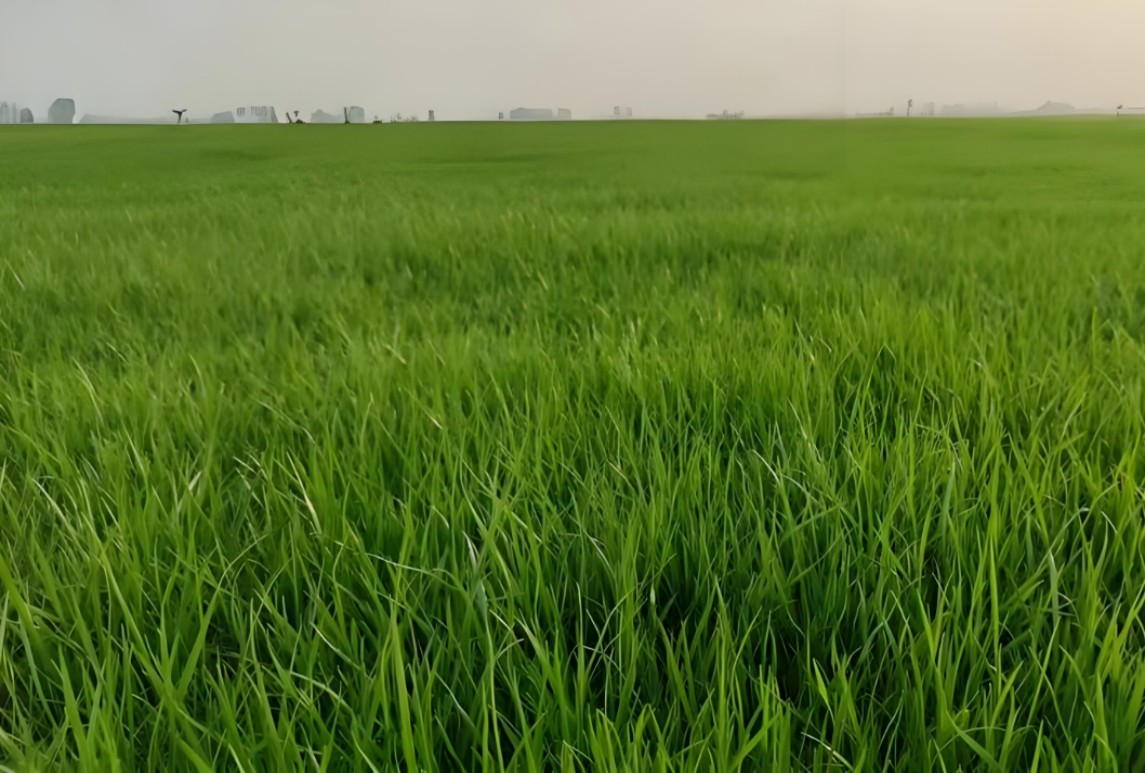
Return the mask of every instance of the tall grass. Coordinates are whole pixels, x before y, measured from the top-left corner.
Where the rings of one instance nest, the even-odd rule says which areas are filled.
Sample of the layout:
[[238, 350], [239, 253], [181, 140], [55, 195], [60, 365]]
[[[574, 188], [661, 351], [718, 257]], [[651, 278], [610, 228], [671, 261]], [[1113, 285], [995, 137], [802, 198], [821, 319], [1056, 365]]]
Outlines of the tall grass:
[[1145, 129], [1125, 122], [902, 122], [472, 126], [13, 129], [0, 134], [0, 760], [11, 769], [150, 770], [1131, 770], [1145, 764], [1145, 525], [1142, 508], [1145, 411]]

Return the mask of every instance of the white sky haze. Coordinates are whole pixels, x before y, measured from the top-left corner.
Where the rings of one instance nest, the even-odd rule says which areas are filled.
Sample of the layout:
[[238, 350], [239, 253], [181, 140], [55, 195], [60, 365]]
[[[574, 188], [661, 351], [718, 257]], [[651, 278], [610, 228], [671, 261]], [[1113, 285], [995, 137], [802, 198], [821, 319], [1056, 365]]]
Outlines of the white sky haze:
[[76, 98], [79, 115], [161, 116], [178, 106], [199, 117], [245, 104], [268, 104], [284, 110], [340, 112], [342, 105], [361, 104], [370, 116], [436, 110], [440, 119], [489, 119], [516, 106], [572, 108], [578, 119], [608, 115], [613, 105], [632, 106], [637, 117], [696, 117], [725, 108], [759, 116], [903, 109], [908, 96], [918, 103], [993, 102], [1023, 110], [1053, 99], [1084, 107], [1112, 107], [1121, 102], [1145, 106], [1145, 0], [523, 0], [0, 0], [0, 99], [28, 105], [40, 116], [55, 97]]

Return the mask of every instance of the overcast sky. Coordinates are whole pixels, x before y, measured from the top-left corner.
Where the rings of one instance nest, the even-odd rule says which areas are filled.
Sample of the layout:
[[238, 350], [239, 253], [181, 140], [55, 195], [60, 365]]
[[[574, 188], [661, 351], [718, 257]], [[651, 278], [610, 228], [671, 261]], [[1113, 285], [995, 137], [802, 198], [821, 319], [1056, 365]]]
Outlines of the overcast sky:
[[0, 100], [17, 101], [41, 114], [56, 96], [76, 98], [79, 115], [160, 116], [179, 106], [199, 117], [245, 104], [266, 104], [307, 113], [320, 107], [339, 114], [343, 105], [362, 104], [370, 116], [436, 109], [439, 118], [486, 119], [517, 106], [570, 107], [579, 119], [609, 114], [613, 105], [632, 106], [637, 117], [694, 117], [727, 108], [760, 115], [901, 109], [909, 96], [918, 103], [993, 102], [1016, 109], [1032, 108], [1049, 99], [1084, 107], [1110, 107], [1122, 102], [1145, 106], [1145, 0], [0, 0]]

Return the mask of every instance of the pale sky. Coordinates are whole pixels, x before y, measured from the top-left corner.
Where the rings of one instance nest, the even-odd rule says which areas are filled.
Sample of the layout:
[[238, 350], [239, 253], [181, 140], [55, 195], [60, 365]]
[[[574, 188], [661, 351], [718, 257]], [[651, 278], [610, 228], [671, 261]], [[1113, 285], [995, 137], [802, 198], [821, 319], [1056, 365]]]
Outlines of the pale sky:
[[440, 119], [491, 119], [515, 107], [570, 107], [578, 119], [608, 115], [614, 105], [631, 106], [637, 117], [698, 117], [727, 108], [757, 115], [869, 111], [920, 103], [995, 102], [1012, 109], [1030, 109], [1050, 99], [1088, 108], [1145, 104], [1145, 0], [231, 0], [0, 0], [0, 99], [32, 107], [40, 117], [55, 97], [75, 98], [78, 115], [163, 116], [173, 107], [188, 108], [196, 118], [243, 105], [272, 105], [283, 110], [341, 112], [342, 105], [361, 104], [370, 116], [435, 110]]

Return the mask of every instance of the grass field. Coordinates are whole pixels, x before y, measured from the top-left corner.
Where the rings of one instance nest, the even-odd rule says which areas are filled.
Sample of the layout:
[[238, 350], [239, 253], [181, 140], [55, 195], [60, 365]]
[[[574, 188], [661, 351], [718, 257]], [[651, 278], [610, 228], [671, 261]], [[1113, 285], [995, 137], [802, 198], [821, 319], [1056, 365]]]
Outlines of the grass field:
[[323, 127], [31, 127], [0, 130], [0, 762], [15, 769], [634, 770], [1131, 770], [1145, 765], [1145, 124], [1128, 121], [904, 121], [835, 123], [644, 123]]

